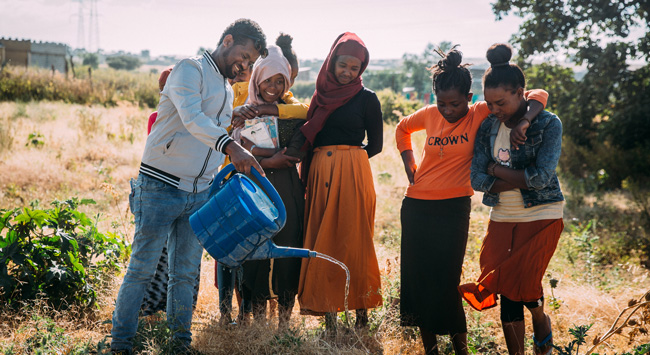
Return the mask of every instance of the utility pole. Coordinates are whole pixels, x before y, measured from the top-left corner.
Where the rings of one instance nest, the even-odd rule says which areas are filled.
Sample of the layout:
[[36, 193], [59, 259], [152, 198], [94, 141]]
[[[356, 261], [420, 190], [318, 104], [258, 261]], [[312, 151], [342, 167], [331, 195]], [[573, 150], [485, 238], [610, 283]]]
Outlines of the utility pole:
[[99, 38], [98, 10], [97, 9], [97, 0], [90, 0], [90, 13], [89, 28], [88, 47], [88, 51], [92, 52], [94, 49], [94, 52], [98, 52], [100, 47]]
[[84, 19], [84, 13], [83, 0], [75, 0], [79, 2], [78, 16], [78, 20], [77, 47], [81, 49], [87, 47], [85, 46]]
[[[99, 23], [98, 19], [99, 15], [97, 5], [98, 0], [71, 0], [79, 3], [77, 18], [78, 16], [77, 49], [83, 49], [89, 52], [98, 52], [100, 47], [99, 38]], [[86, 5], [88, 5], [88, 27], [86, 33], [86, 25], [85, 21], [86, 17]]]

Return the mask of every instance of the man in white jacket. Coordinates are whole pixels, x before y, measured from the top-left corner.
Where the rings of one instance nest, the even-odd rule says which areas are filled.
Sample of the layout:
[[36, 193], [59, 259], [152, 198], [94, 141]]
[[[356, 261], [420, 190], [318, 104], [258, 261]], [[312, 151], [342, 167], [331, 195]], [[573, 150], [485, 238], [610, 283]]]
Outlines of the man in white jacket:
[[137, 180], [131, 180], [130, 207], [135, 216], [135, 231], [130, 262], [119, 292], [113, 317], [111, 350], [115, 354], [132, 354], [132, 339], [136, 334], [139, 310], [145, 290], [153, 276], [164, 245], [168, 243], [169, 277], [167, 299], [167, 318], [178, 354], [190, 348], [193, 293], [203, 250], [189, 224], [189, 216], [206, 202], [212, 180], [227, 153], [238, 171], [249, 173], [251, 168], [264, 172], [251, 154], [228, 136], [226, 129], [230, 124], [232, 113], [233, 91], [227, 79], [232, 79], [251, 66], [259, 56], [266, 54], [266, 37], [257, 23], [247, 19], [239, 19], [226, 28], [215, 50], [198, 57], [181, 60], [174, 67], [161, 94], [157, 118], [147, 139]]

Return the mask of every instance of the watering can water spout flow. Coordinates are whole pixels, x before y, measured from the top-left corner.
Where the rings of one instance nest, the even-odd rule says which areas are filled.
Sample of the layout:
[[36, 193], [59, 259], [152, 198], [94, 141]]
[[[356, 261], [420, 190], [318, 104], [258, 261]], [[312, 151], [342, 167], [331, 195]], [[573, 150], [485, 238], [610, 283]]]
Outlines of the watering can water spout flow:
[[235, 268], [241, 265], [245, 260], [298, 257], [303, 258], [315, 257], [317, 253], [307, 249], [279, 247], [272, 240], [273, 236], [284, 227], [286, 220], [286, 212], [285, 207], [278, 193], [268, 180], [260, 175], [253, 167], [252, 172], [265, 189], [268, 195], [250, 179], [244, 175], [237, 173], [225, 182], [222, 181], [229, 173], [235, 170], [233, 165], [229, 164], [220, 171], [215, 178], [209, 194], [210, 198], [203, 207], [190, 216], [190, 224], [201, 244], [212, 257], [228, 267]]

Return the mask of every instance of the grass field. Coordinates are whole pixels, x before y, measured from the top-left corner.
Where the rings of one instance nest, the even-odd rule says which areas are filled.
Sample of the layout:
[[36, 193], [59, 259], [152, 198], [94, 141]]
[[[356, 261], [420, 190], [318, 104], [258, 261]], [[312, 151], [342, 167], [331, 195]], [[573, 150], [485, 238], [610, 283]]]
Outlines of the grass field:
[[[149, 111], [121, 101], [114, 107], [76, 105], [56, 102], [0, 103], [0, 208], [21, 207], [36, 199], [47, 205], [53, 200], [74, 197], [94, 199], [98, 204], [84, 207], [87, 214], [101, 214], [100, 230], [115, 231], [130, 240], [133, 232], [132, 215], [127, 211], [128, 180], [136, 176], [146, 137], [146, 123]], [[334, 337], [325, 336], [322, 319], [299, 315], [296, 305], [289, 330], [277, 331], [275, 320], [246, 327], [219, 327], [218, 294], [214, 285], [214, 261], [207, 256], [203, 259], [200, 294], [193, 324], [194, 348], [206, 354], [422, 354], [419, 336], [415, 329], [399, 327], [399, 256], [400, 234], [399, 209], [407, 181], [393, 138], [394, 126], [385, 125], [384, 152], [371, 160], [377, 193], [377, 204], [375, 242], [383, 278], [384, 307], [372, 311], [370, 332], [362, 333], [349, 328]], [[584, 353], [596, 336], [601, 336], [608, 330], [630, 299], [642, 297], [650, 288], [650, 271], [639, 266], [638, 258], [628, 257], [607, 265], [592, 262], [600, 231], [597, 223], [586, 229], [588, 221], [574, 220], [569, 214], [565, 220], [566, 228], [544, 280], [547, 308], [552, 320], [555, 343], [563, 346], [573, 340], [569, 330], [576, 326], [593, 324], [587, 335], [587, 344], [581, 346], [580, 354]], [[109, 341], [111, 312], [123, 275], [115, 275], [104, 288], [98, 309], [57, 312], [42, 302], [17, 312], [2, 308], [0, 312], [0, 350], [5, 354], [28, 354], [32, 353], [53, 354], [103, 353]], [[479, 313], [466, 306], [469, 331], [469, 342], [473, 353], [502, 354], [506, 352], [500, 326], [498, 308]], [[462, 281], [473, 281], [479, 273], [478, 257], [488, 218], [488, 209], [480, 204], [480, 195], [472, 197], [471, 225]], [[138, 348], [145, 354], [165, 354], [169, 346], [162, 315], [143, 319], [137, 340]], [[650, 308], [645, 315], [635, 316], [637, 324], [612, 337], [594, 351], [601, 354], [621, 354], [641, 344], [650, 343], [649, 334], [638, 331], [630, 338], [628, 330], [647, 326], [650, 321]], [[600, 197], [600, 201], [620, 209], [632, 209], [625, 195], [613, 193]], [[527, 317], [527, 351], [532, 353], [532, 330]], [[452, 354], [449, 342], [443, 337], [441, 353]], [[422, 147], [424, 136], [416, 136], [414, 147]], [[551, 280], [557, 281], [556, 288], [551, 288]]]

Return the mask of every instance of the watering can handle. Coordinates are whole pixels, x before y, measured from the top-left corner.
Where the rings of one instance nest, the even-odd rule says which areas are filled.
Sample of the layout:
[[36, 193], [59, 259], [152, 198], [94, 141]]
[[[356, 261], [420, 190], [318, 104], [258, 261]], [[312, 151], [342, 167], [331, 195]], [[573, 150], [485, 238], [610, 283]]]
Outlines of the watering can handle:
[[[262, 177], [260, 173], [255, 168], [251, 167], [251, 171], [253, 174], [263, 186], [269, 197], [276, 207], [279, 213], [278, 218], [279, 225], [283, 227], [286, 221], [286, 210], [283, 202], [276, 190], [268, 180], [266, 177]], [[221, 187], [223, 186], [222, 181], [230, 172], [235, 171], [234, 164], [230, 163], [220, 170], [213, 180], [209, 195], [211, 197], [218, 192]]]
[[233, 164], [232, 163], [227, 165], [222, 169], [220, 170], [213, 180], [213, 182], [210, 190], [209, 195], [210, 198], [219, 191], [219, 190], [222, 186], [222, 182], [227, 175], [231, 172], [235, 170], [235, 168]]
[[280, 228], [284, 227], [286, 220], [286, 210], [283, 202], [277, 191], [266, 177], [261, 176], [261, 175], [255, 168], [251, 167], [251, 171], [253, 174], [263, 186], [267, 193], [270, 199], [276, 207], [278, 211], [278, 221]]

